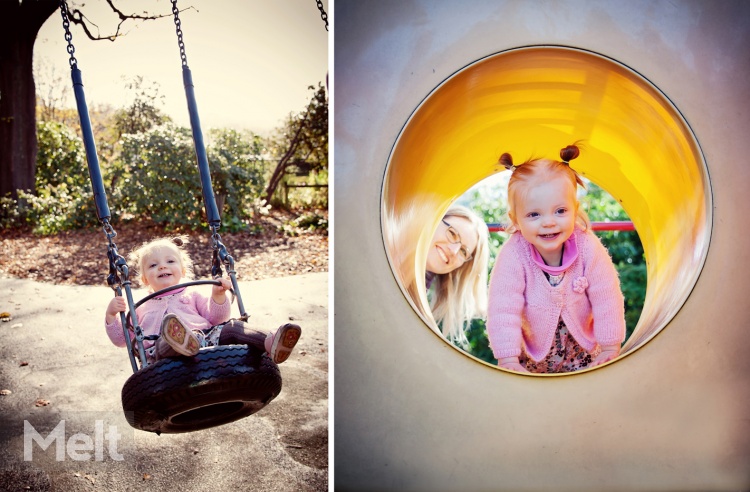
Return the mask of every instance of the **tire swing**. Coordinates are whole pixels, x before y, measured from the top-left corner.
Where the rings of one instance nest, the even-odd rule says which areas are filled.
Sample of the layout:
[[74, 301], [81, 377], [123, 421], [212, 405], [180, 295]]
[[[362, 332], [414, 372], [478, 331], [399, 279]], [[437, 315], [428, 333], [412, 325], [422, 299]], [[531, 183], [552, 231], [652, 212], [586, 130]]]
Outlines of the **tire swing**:
[[[127, 421], [134, 428], [159, 434], [189, 432], [229, 423], [248, 416], [263, 408], [281, 392], [282, 380], [278, 367], [267, 355], [245, 345], [228, 345], [203, 348], [193, 357], [165, 358], [151, 364], [147, 362], [143, 341], [156, 339], [158, 335], [145, 337], [135, 314], [136, 308], [150, 299], [176, 289], [203, 284], [220, 284], [215, 280], [201, 280], [182, 283], [153, 293], [134, 304], [128, 266], [113, 240], [117, 235], [110, 223], [111, 216], [103, 183], [80, 71], [75, 58], [66, 0], [59, 0], [76, 101], [87, 160], [88, 169], [98, 217], [108, 241], [109, 274], [106, 281], [118, 297], [124, 290], [129, 314], [120, 313], [127, 349], [134, 374], [126, 381], [122, 390], [122, 403]], [[171, 0], [182, 63], [183, 77], [205, 209], [211, 233], [213, 255], [211, 272], [213, 278], [222, 276], [222, 264], [227, 268], [240, 314], [239, 320], [246, 322], [249, 316], [245, 310], [237, 283], [234, 262], [218, 234], [221, 220], [212, 187], [207, 157], [198, 115], [191, 73], [187, 63], [176, 0]], [[140, 365], [136, 363], [136, 352]]]

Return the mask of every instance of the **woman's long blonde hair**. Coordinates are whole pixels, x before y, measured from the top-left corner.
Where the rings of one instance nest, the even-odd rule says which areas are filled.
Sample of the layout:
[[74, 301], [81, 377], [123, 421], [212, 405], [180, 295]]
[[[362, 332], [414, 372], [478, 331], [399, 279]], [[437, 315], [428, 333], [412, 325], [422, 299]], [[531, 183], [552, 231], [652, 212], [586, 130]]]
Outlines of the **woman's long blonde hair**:
[[466, 207], [459, 205], [452, 205], [443, 217], [460, 217], [469, 220], [477, 232], [477, 245], [471, 259], [456, 269], [448, 273], [435, 275], [432, 284], [434, 291], [430, 303], [434, 319], [447, 339], [464, 348], [468, 348], [468, 341], [465, 332], [472, 319], [477, 318], [485, 319], [487, 311], [489, 250], [488, 240], [489, 236], [488, 228], [484, 221]]

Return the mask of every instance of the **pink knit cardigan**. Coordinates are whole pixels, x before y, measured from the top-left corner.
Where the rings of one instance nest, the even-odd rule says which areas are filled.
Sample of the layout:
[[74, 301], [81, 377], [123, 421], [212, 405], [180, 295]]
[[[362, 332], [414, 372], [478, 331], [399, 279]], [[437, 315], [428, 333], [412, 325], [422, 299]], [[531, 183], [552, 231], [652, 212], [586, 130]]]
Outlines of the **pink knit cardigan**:
[[[159, 334], [163, 317], [168, 313], [174, 313], [189, 328], [195, 330], [203, 330], [230, 320], [231, 304], [227, 298], [221, 305], [215, 303], [211, 297], [207, 297], [195, 291], [187, 290], [179, 293], [149, 300], [135, 310], [141, 327], [145, 336]], [[112, 323], [105, 323], [107, 333], [113, 344], [122, 347], [126, 345], [119, 314]], [[154, 342], [144, 342], [144, 346], [150, 346]]]
[[602, 346], [621, 344], [625, 335], [624, 302], [617, 273], [606, 249], [594, 233], [577, 229], [573, 232], [579, 256], [567, 270], [561, 283], [553, 288], [532, 257], [532, 245], [526, 241], [520, 233], [513, 234], [500, 250], [490, 278], [487, 330], [491, 348], [496, 358], [519, 356], [523, 348], [530, 358], [538, 362], [545, 358], [549, 352], [560, 317], [577, 342], [588, 352], [592, 352], [598, 344]]

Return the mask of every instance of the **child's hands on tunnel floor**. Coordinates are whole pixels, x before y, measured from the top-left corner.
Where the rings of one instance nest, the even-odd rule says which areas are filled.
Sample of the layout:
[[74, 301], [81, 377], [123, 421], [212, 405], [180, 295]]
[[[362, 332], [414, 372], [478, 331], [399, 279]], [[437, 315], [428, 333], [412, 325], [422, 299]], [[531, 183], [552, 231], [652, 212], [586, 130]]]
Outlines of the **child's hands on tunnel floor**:
[[502, 368], [516, 372], [527, 373], [529, 372], [525, 367], [520, 364], [518, 357], [507, 357], [499, 360], [498, 365]]
[[619, 355], [620, 350], [620, 346], [606, 346], [602, 348], [601, 353], [594, 359], [593, 367], [603, 364], [615, 358]]

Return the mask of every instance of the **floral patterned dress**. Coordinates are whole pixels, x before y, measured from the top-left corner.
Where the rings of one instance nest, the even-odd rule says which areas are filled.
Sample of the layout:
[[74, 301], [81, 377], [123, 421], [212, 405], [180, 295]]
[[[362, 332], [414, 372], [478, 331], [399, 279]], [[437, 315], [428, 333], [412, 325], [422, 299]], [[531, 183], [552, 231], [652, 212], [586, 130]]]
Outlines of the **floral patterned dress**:
[[[599, 346], [595, 348], [594, 353], [587, 352], [575, 339], [569, 332], [562, 318], [560, 318], [549, 353], [543, 360], [536, 362], [523, 351], [519, 358], [519, 363], [532, 373], [559, 373], [576, 371], [590, 366], [600, 351]], [[545, 272], [545, 276], [549, 279], [551, 286], [558, 286], [564, 277], [564, 272], [559, 275], [550, 275]]]

